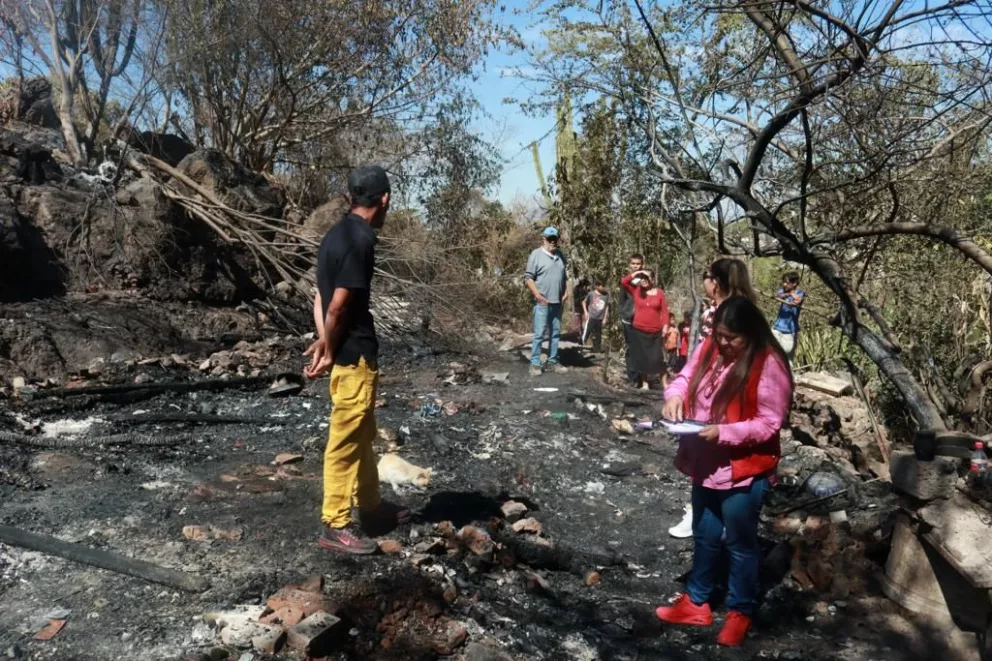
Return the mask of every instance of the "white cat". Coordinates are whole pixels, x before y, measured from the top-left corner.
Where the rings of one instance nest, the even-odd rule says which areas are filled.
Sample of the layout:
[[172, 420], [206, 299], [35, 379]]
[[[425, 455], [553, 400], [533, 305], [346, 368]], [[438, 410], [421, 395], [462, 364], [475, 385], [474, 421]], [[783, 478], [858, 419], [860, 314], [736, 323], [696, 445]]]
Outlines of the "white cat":
[[382, 456], [377, 467], [380, 482], [389, 483], [396, 491], [398, 487], [411, 486], [423, 489], [428, 486], [433, 468], [422, 468], [408, 462], [398, 455], [393, 453], [387, 453]]

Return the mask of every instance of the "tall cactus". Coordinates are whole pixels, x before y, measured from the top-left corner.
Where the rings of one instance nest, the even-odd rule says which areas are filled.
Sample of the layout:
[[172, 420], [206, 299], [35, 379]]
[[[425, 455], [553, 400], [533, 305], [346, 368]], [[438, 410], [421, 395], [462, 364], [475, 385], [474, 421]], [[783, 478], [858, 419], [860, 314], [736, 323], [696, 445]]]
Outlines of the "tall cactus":
[[553, 205], [553, 201], [548, 189], [540, 159], [537, 141], [532, 141], [531, 146], [532, 154], [536, 171], [542, 194], [545, 200], [546, 208], [550, 210]]
[[573, 111], [569, 93], [565, 92], [557, 111], [556, 158], [557, 174], [558, 180], [564, 184], [578, 180], [578, 172], [576, 172], [578, 144], [573, 122]]

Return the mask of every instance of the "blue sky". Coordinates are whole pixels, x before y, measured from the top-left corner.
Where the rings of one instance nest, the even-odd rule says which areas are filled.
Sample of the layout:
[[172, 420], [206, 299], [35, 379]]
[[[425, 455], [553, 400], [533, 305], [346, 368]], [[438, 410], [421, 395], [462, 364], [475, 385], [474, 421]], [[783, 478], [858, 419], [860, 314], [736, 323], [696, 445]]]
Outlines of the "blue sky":
[[[540, 116], [525, 115], [516, 105], [503, 103], [506, 98], [526, 98], [538, 89], [535, 83], [524, 80], [516, 74], [527, 69], [527, 54], [508, 47], [502, 47], [490, 53], [474, 90], [486, 116], [476, 121], [476, 127], [484, 137], [496, 146], [505, 162], [500, 185], [491, 195], [507, 205], [517, 199], [534, 199], [541, 194], [529, 146], [532, 141], [538, 140], [542, 164], [546, 176], [551, 173], [555, 154], [554, 134], [555, 120], [554, 115]], [[528, 0], [508, 0], [501, 20], [517, 29], [526, 44], [532, 46], [542, 42], [541, 27], [536, 22], [540, 17], [527, 14]]]
[[[552, 173], [555, 151], [554, 137], [555, 119], [551, 113], [546, 116], [526, 116], [517, 105], [504, 102], [508, 98], [526, 99], [539, 88], [535, 83], [522, 79], [519, 74], [528, 69], [528, 57], [526, 52], [505, 45], [491, 51], [479, 71], [479, 80], [472, 86], [483, 111], [473, 127], [497, 148], [505, 164], [500, 183], [496, 189], [489, 192], [491, 196], [507, 205], [517, 200], [540, 200], [540, 189], [530, 148], [531, 141], [538, 141], [542, 164], [546, 176]], [[529, 0], [505, 0], [505, 11], [497, 14], [497, 20], [516, 29], [527, 46], [539, 46], [544, 41], [538, 21], [541, 17], [528, 12]], [[8, 63], [0, 61], [0, 79], [14, 73]]]

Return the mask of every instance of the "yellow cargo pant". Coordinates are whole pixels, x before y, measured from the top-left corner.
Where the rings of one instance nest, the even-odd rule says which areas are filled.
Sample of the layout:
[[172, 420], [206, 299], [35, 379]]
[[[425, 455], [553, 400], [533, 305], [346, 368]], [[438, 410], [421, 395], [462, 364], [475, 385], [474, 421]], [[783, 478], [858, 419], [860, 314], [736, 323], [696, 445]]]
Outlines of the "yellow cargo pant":
[[361, 358], [358, 364], [349, 366], [333, 365], [330, 382], [331, 411], [329, 437], [324, 456], [322, 522], [335, 528], [346, 527], [351, 521], [351, 508], [356, 504], [360, 509], [375, 510], [380, 504], [379, 482], [373, 444], [376, 435], [375, 408], [378, 374]]

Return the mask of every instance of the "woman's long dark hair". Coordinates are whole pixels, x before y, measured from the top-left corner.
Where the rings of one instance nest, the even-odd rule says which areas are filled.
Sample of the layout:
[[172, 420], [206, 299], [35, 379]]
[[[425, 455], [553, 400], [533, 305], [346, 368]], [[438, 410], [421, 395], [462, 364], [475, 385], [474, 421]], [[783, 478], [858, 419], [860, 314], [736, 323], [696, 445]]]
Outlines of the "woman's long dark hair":
[[703, 380], [709, 373], [719, 355], [715, 331], [718, 326], [723, 325], [732, 333], [744, 337], [747, 345], [715, 395], [711, 411], [711, 421], [716, 422], [722, 421], [733, 398], [739, 397], [742, 405], [748, 377], [758, 356], [770, 348], [791, 376], [788, 357], [774, 337], [767, 321], [759, 309], [747, 297], [733, 296], [724, 301], [715, 311], [713, 324], [714, 333], [700, 358], [700, 363], [689, 383], [688, 392], [689, 401], [695, 403], [698, 390]]
[[722, 292], [728, 297], [741, 296], [746, 298], [754, 304], [758, 304], [758, 298], [751, 284], [747, 266], [744, 262], [738, 259], [725, 257], [715, 260], [711, 265], [709, 271], [710, 275], [719, 286]]

